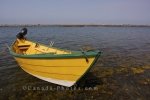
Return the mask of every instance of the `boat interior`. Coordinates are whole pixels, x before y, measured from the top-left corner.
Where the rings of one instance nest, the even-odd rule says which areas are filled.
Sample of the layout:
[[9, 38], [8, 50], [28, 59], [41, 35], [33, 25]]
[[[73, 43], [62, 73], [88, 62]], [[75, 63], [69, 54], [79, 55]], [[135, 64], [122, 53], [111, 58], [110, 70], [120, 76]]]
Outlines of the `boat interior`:
[[71, 54], [71, 51], [67, 50], [63, 50], [51, 47], [52, 46], [47, 46], [37, 43], [36, 43], [23, 39], [19, 40], [21, 39], [18, 39], [14, 42], [13, 47], [14, 48], [12, 48], [15, 53], [20, 54], [28, 55], [35, 54], [42, 54], [46, 53], [53, 54]]

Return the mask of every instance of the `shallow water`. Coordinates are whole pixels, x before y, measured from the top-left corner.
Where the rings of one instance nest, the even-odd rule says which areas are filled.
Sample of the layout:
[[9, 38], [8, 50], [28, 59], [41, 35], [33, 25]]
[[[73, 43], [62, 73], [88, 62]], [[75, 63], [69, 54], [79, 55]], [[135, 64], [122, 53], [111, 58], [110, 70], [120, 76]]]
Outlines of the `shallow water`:
[[[147, 100], [150, 95], [150, 27], [57, 27], [47, 26], [27, 27], [29, 32], [28, 33], [27, 38], [31, 40], [46, 44], [50, 44], [50, 41], [55, 41], [54, 46], [57, 47], [72, 50], [79, 50], [83, 47], [89, 47], [94, 49], [98, 49], [102, 51], [102, 55], [99, 59], [94, 67], [79, 81], [74, 90], [63, 87], [40, 80], [24, 72], [17, 64], [13, 57], [9, 54], [5, 44], [10, 45], [16, 37], [15, 37], [22, 27], [0, 27], [0, 89], [0, 99], [16, 99], [14, 98], [23, 99], [42, 99], [40, 98], [49, 99], [55, 99], [53, 98], [63, 99], [67, 98], [68, 99], [108, 99], [128, 99], [132, 100], [139, 99], [143, 99]], [[45, 87], [49, 87], [48, 90], [41, 90]], [[51, 91], [50, 86], [52, 89]]]

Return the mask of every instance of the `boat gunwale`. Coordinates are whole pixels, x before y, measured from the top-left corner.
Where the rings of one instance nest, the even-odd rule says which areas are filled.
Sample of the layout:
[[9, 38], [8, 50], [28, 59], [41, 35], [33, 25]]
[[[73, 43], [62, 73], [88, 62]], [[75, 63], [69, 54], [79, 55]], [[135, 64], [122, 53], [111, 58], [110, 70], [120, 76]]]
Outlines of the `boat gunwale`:
[[[85, 55], [81, 52], [83, 51], [70, 51], [71, 53], [72, 54], [53, 54], [49, 53], [37, 54], [33, 54], [27, 55], [15, 53], [12, 48], [14, 44], [16, 41], [14, 41], [11, 46], [9, 50], [10, 54], [14, 56], [15, 57], [21, 58], [36, 59], [51, 59], [58, 58], [56, 59], [61, 58], [59, 59], [66, 58], [85, 58]], [[90, 51], [86, 51], [84, 52], [88, 58], [90, 57], [94, 57], [101, 53], [99, 50], [92, 50]], [[51, 47], [59, 50], [68, 51], [70, 50], [68, 50], [60, 49], [61, 48]], [[40, 43], [39, 43], [37, 43], [41, 45], [48, 46]], [[29, 42], [33, 42], [35, 43], [37, 42], [31, 41]], [[28, 39], [27, 41], [29, 41]]]
[[[77, 53], [67, 54], [57, 54], [55, 55], [50, 53], [40, 54], [36, 54], [28, 55], [18, 54], [10, 50], [10, 55], [11, 53], [14, 57], [25, 58], [36, 59], [40, 58], [38, 59], [43, 59], [47, 58], [48, 59], [53, 58], [51, 59], [58, 58], [85, 58], [83, 54], [81, 52]], [[85, 53], [88, 58], [91, 57], [95, 57], [98, 53], [102, 53], [100, 52], [96, 52], [92, 51], [94, 52], [87, 52]]]

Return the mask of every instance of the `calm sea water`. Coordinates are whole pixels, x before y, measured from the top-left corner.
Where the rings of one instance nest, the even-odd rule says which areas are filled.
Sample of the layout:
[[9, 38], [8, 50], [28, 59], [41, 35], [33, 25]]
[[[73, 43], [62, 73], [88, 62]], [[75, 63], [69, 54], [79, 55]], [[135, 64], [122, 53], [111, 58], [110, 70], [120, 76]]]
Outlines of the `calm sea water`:
[[[150, 73], [149, 69], [150, 63], [150, 27], [62, 27], [38, 26], [36, 27], [27, 27], [28, 31], [27, 38], [31, 40], [36, 41], [40, 43], [48, 44], [52, 41], [54, 41], [54, 46], [57, 47], [72, 50], [79, 50], [83, 47], [88, 46], [94, 49], [98, 49], [103, 52], [101, 57], [93, 69], [91, 73], [95, 75], [94, 83], [87, 82], [87, 80], [91, 81], [89, 77], [85, 78], [84, 82], [79, 83], [79, 86], [89, 86], [85, 84], [94, 84], [95, 87], [100, 87], [104, 86], [104, 79], [108, 80], [112, 80], [110, 77], [113, 77], [113, 80], [117, 83], [118, 89], [126, 85], [127, 90], [134, 90], [133, 97], [128, 92], [124, 96], [124, 90], [121, 90], [121, 97], [125, 99], [126, 95], [130, 99], [134, 99], [139, 98], [143, 99], [147, 98], [150, 94]], [[39, 96], [39, 94], [44, 95], [45, 91], [40, 91], [40, 93], [35, 92], [31, 91], [26, 91], [22, 89], [22, 86], [27, 85], [37, 86], [41, 86], [41, 84], [58, 86], [56, 85], [45, 82], [35, 78], [29, 75], [20, 69], [15, 61], [9, 53], [7, 49], [5, 44], [11, 45], [12, 42], [16, 39], [16, 35], [22, 27], [0, 27], [0, 85], [0, 91], [2, 95], [2, 98], [19, 98], [20, 96], [32, 97], [31, 95], [34, 94], [35, 98]], [[132, 77], [125, 78], [125, 76], [115, 76], [114, 69], [117, 70], [117, 68], [144, 67], [142, 66], [147, 66], [145, 71], [139, 76], [132, 76], [129, 71], [125, 75], [131, 75]], [[108, 87], [105, 87], [100, 90], [94, 91], [93, 98], [97, 98], [100, 93], [102, 98], [106, 99], [112, 96], [115, 100], [120, 94], [110, 93], [113, 89], [116, 92], [117, 88], [115, 88], [108, 90]], [[50, 95], [48, 90], [45, 94], [49, 94], [48, 98], [52, 98], [58, 95], [62, 94], [67, 96], [67, 92], [62, 93], [55, 90], [55, 96], [52, 92]], [[147, 79], [148, 85], [142, 87], [140, 83], [135, 83], [144, 78]], [[101, 76], [101, 72], [107, 72], [111, 73], [110, 69], [114, 70], [112, 76], [106, 75], [108, 73], [105, 73], [105, 78]], [[91, 98], [87, 96], [92, 94], [85, 92], [85, 96], [82, 95], [78, 97], [85, 98]], [[111, 84], [113, 82], [108, 81], [105, 83], [110, 83], [113, 87], [115, 83]], [[137, 84], [141, 88], [145, 89], [137, 90]], [[138, 91], [146, 91], [146, 94], [144, 94]], [[106, 93], [100, 92], [102, 90], [106, 91]], [[91, 78], [93, 76], [88, 74]], [[134, 86], [132, 89], [130, 85]], [[75, 93], [76, 97], [79, 95]], [[121, 83], [120, 79], [123, 79]], [[139, 78], [136, 77], [141, 77]]]

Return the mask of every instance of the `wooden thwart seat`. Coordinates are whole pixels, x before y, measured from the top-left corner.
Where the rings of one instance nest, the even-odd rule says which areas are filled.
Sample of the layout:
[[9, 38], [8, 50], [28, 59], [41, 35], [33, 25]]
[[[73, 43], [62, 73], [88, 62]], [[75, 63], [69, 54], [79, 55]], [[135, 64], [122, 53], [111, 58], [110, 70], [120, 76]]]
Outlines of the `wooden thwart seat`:
[[18, 44], [18, 48], [22, 50], [23, 49], [28, 49], [30, 46], [30, 44], [20, 43]]
[[22, 46], [20, 47], [25, 46], [30, 46], [30, 44], [20, 43], [19, 42], [18, 47]]

